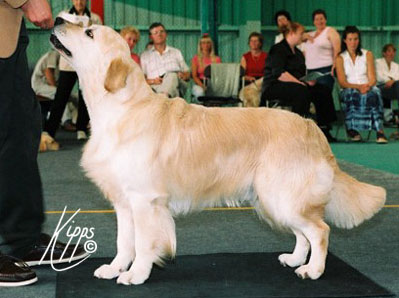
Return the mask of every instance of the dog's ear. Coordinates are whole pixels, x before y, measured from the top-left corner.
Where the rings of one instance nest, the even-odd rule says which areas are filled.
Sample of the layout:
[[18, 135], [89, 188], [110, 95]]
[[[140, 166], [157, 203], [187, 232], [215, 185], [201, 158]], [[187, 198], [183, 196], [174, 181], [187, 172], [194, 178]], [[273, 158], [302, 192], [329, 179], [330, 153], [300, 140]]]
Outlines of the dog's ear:
[[104, 84], [104, 88], [108, 91], [112, 93], [113, 93], [126, 86], [126, 81], [127, 77], [131, 70], [131, 67], [120, 58], [114, 58], [116, 59], [112, 60], [108, 68]]

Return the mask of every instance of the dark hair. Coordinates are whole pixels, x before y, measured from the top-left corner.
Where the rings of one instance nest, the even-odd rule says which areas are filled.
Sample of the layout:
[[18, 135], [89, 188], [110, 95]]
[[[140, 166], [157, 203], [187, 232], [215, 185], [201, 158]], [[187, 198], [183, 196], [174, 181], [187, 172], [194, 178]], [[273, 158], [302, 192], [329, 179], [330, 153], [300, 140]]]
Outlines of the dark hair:
[[289, 12], [285, 10], [280, 10], [275, 13], [274, 18], [276, 25], [278, 24], [277, 21], [278, 17], [281, 16], [285, 16], [289, 22], [290, 20], [291, 22], [291, 17]]
[[151, 31], [153, 28], [161, 26], [166, 32], [165, 26], [161, 23], [159, 22], [155, 22], [151, 24], [149, 28], [149, 35], [151, 35]]
[[395, 48], [394, 44], [390, 43], [391, 44], [385, 44], [383, 47], [382, 51], [383, 53], [387, 52], [389, 48], [391, 48], [395, 51], [393, 52], [396, 52], [396, 46]]
[[253, 37], [257, 37], [261, 45], [261, 49], [263, 46], [264, 39], [263, 37], [260, 33], [256, 32], [252, 32], [249, 36], [248, 39], [248, 43], [249, 43], [251, 38]]
[[279, 30], [284, 36], [284, 38], [289, 34], [287, 33], [294, 32], [294, 33], [296, 32], [300, 29], [303, 29], [305, 32], [305, 28], [302, 24], [295, 22], [289, 22], [288, 24], [280, 27]]
[[314, 21], [315, 16], [318, 14], [322, 14], [327, 21], [327, 16], [325, 10], [321, 9], [317, 9], [313, 11], [312, 16], [312, 20]]
[[[91, 18], [91, 14], [88, 8], [87, 9], [87, 5], [84, 10], [84, 13], [82, 14], [86, 14], [89, 18]], [[78, 13], [74, 6], [69, 10], [69, 14], [78, 14]]]
[[345, 52], [347, 49], [347, 47], [344, 41], [346, 39], [347, 35], [352, 33], [352, 34], [356, 33], [358, 34], [359, 42], [358, 46], [355, 52], [356, 52], [356, 55], [361, 56], [362, 56], [361, 45], [361, 34], [359, 30], [356, 26], [346, 26], [344, 32], [343, 30], [341, 45], [341, 53]]

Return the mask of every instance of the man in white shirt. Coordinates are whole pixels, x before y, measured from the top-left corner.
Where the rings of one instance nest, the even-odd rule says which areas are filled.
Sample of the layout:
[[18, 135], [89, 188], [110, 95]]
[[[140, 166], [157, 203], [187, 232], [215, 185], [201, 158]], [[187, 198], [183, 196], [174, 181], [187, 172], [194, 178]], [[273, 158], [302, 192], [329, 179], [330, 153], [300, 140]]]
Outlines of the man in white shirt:
[[149, 29], [150, 38], [153, 42], [153, 46], [149, 49], [142, 53], [140, 58], [142, 69], [146, 77], [147, 83], [158, 93], [162, 93], [171, 98], [178, 97], [179, 95], [183, 96], [187, 88], [187, 82], [190, 78], [190, 74], [189, 69], [179, 49], [171, 47], [166, 44], [167, 34], [165, 27], [160, 23], [153, 23]]
[[391, 121], [393, 116], [392, 112], [391, 103], [391, 99], [399, 99], [399, 65], [393, 61], [396, 53], [396, 47], [392, 44], [386, 44], [383, 48], [383, 58], [376, 59], [376, 63], [377, 85], [380, 89], [382, 94], [384, 105], [384, 120], [387, 122]]

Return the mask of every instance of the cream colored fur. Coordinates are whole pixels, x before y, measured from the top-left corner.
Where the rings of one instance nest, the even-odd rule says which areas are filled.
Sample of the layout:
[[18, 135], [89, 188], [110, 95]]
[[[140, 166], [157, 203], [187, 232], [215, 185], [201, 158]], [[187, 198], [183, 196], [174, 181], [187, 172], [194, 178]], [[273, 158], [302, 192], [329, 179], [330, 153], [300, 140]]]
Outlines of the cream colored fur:
[[240, 94], [239, 92], [239, 97], [242, 102], [244, 107], [259, 107], [260, 103], [260, 98], [263, 79], [264, 78], [261, 78], [248, 85], [241, 89]]
[[[295, 273], [302, 278], [318, 279], [324, 271], [328, 244], [329, 228], [324, 221], [324, 217], [341, 227], [350, 228], [369, 218], [381, 208], [386, 200], [384, 188], [362, 183], [344, 173], [339, 169], [325, 137], [313, 122], [286, 111], [263, 108], [210, 108], [188, 104], [181, 98], [169, 99], [152, 91], [145, 81], [143, 73], [131, 58], [125, 41], [109, 27], [91, 25], [93, 38], [88, 37], [87, 28], [67, 24], [56, 26], [54, 33], [65, 47], [72, 53], [72, 57], [66, 57], [77, 71], [91, 119], [92, 134], [84, 149], [81, 163], [87, 174], [111, 202], [116, 210], [118, 231], [117, 242], [117, 254], [112, 262], [97, 269], [94, 274], [98, 278], [117, 278], [118, 284], [141, 284], [149, 277], [153, 263], [161, 263], [164, 256], [175, 256], [176, 246], [175, 226], [172, 216], [226, 203], [230, 205], [252, 204], [262, 218], [275, 227], [291, 231], [296, 235], [297, 243], [293, 253], [280, 255], [279, 259], [282, 264], [297, 268]], [[306, 257], [311, 250], [308, 264]]]

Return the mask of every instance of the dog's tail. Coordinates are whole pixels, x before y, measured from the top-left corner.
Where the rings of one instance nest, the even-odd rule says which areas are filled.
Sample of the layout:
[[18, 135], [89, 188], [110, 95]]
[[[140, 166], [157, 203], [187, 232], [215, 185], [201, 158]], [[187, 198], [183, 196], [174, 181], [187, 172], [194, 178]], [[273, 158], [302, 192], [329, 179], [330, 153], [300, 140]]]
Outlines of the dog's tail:
[[386, 199], [386, 192], [384, 188], [361, 182], [342, 171], [336, 165], [332, 190], [330, 192], [330, 200], [325, 209], [325, 214], [326, 220], [336, 225], [337, 227], [349, 229], [359, 225], [365, 220], [369, 219], [383, 207]]
[[317, 125], [309, 121], [309, 130], [314, 142], [313, 147], [318, 149], [332, 168], [334, 172], [332, 187], [328, 194], [328, 202], [325, 208], [325, 219], [340, 228], [344, 228], [349, 229], [359, 225], [364, 221], [370, 218], [383, 207], [386, 199], [386, 192], [384, 188], [361, 182], [341, 170], [340, 169], [329, 145], [327, 140], [320, 129], [318, 129]]

